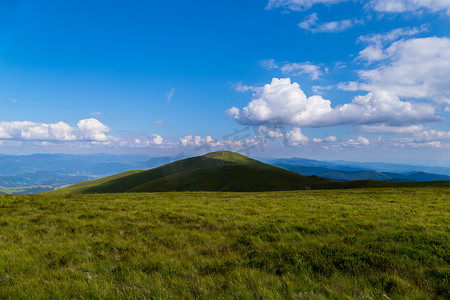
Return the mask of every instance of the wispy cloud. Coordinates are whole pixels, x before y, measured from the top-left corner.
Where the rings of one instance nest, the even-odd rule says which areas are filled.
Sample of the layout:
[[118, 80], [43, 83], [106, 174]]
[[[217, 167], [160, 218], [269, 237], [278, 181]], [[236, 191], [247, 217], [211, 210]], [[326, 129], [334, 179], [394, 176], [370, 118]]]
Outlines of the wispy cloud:
[[317, 13], [313, 13], [307, 17], [300, 23], [298, 25], [300, 28], [314, 33], [323, 32], [331, 33], [332, 32], [342, 32], [352, 27], [357, 24], [361, 24], [362, 22], [361, 20], [351, 19], [347, 19], [329, 22], [325, 22], [321, 23], [318, 22], [318, 17]]
[[422, 32], [428, 31], [429, 27], [428, 25], [422, 25], [421, 27], [407, 28], [400, 28], [394, 29], [389, 32], [385, 33], [380, 33], [368, 35], [361, 36], [358, 38], [358, 42], [365, 42], [370, 44], [360, 52], [358, 58], [365, 60], [370, 63], [375, 61], [379, 61], [384, 59], [388, 56], [383, 49], [386, 44], [394, 41], [402, 37], [407, 37], [416, 35]]
[[276, 63], [274, 59], [264, 59], [266, 60], [262, 60], [259, 62], [262, 67], [268, 70], [272, 69], [276, 69], [280, 67], [276, 64]]
[[429, 31], [429, 25], [425, 24], [419, 27], [407, 28], [397, 28], [390, 31], [386, 33], [379, 33], [360, 36], [358, 39], [359, 42], [365, 42], [378, 45], [382, 45], [388, 42], [392, 42], [396, 40], [401, 37], [408, 36], [413, 36], [419, 33]]
[[[299, 62], [301, 63], [293, 62], [288, 62], [278, 63], [273, 59], [268, 59], [260, 61], [261, 66], [268, 70], [277, 69], [281, 70], [282, 74], [285, 75], [291, 76], [308, 75], [311, 79], [316, 80], [322, 75], [322, 66], [314, 64], [310, 62]], [[252, 88], [256, 91], [255, 87]]]
[[269, 0], [268, 5], [267, 3], [266, 9], [272, 9], [281, 7], [285, 7], [291, 10], [296, 10], [298, 11], [310, 9], [313, 6], [317, 4], [322, 4], [329, 5], [336, 4], [341, 2], [352, 1], [350, 0]]
[[[427, 11], [435, 13], [443, 12], [445, 14], [450, 15], [450, 2], [447, 0], [369, 0], [367, 1], [361, 1], [364, 7], [369, 11], [373, 11], [381, 13], [404, 13], [409, 12], [418, 13], [422, 11]], [[315, 5], [321, 4], [331, 6], [339, 3], [353, 1], [351, 0], [269, 0], [266, 9], [284, 8], [295, 11], [302, 11], [310, 9]]]
[[166, 93], [166, 96], [167, 102], [170, 102], [172, 99], [175, 93], [175, 88], [171, 88], [171, 90], [170, 91]]
[[239, 92], [243, 92], [242, 93], [251, 91], [254, 92], [258, 91], [261, 88], [259, 87], [247, 85], [245, 85], [241, 82], [236, 83], [238, 84], [233, 84], [232, 88]]
[[362, 125], [358, 127], [358, 130], [363, 132], [370, 133], [379, 133], [386, 134], [384, 133], [398, 134], [415, 133], [420, 132], [424, 130], [423, 126], [416, 125], [406, 126], [389, 126], [384, 124], [381, 124], [377, 125]]
[[315, 80], [319, 79], [319, 78], [322, 73], [320, 69], [320, 66], [312, 64], [309, 62], [305, 62], [303, 63], [288, 63], [282, 66], [281, 69], [282, 73], [287, 75], [296, 76], [303, 74], [308, 74], [311, 78], [311, 79]]
[[378, 12], [389, 13], [421, 12], [419, 11], [424, 10], [436, 13], [437, 12], [443, 12], [448, 15], [450, 15], [450, 2], [447, 0], [371, 0], [366, 6]]
[[162, 120], [155, 120], [151, 122], [154, 124], [157, 125], [168, 125], [168, 123]]

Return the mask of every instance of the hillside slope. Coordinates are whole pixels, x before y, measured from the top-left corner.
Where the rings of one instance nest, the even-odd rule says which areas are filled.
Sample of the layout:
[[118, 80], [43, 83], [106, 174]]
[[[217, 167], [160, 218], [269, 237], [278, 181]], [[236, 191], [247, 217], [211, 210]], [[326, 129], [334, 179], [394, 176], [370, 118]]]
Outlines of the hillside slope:
[[193, 170], [179, 173], [154, 180], [131, 189], [130, 192], [152, 192], [175, 191], [230, 191], [241, 192], [264, 191], [301, 190], [314, 188], [331, 182], [329, 180], [313, 176], [304, 176], [285, 170], [279, 168], [254, 165], [227, 165], [217, 167]]
[[[160, 178], [178, 173], [196, 169], [208, 168], [222, 165], [233, 164], [233, 162], [220, 160], [206, 157], [195, 157], [178, 161], [156, 168], [144, 171], [140, 171], [130, 174], [127, 172], [120, 174], [115, 178], [111, 178], [113, 180], [93, 181], [87, 186], [80, 185], [80, 188], [73, 189], [69, 192], [73, 194], [112, 193], [118, 193], [127, 192], [132, 189], [143, 184]], [[63, 188], [60, 192], [65, 192]]]
[[[131, 192], [156, 192], [179, 191], [226, 191], [239, 192], [297, 190], [312, 189], [335, 189], [389, 187], [400, 186], [412, 186], [418, 183], [403, 184], [398, 183], [366, 180], [339, 182], [315, 176], [306, 176], [279, 167], [266, 164], [239, 154], [227, 151], [220, 151], [181, 160], [152, 169], [143, 171], [142, 170], [130, 171], [99, 179], [80, 183], [58, 190], [46, 193], [59, 195], [72, 194], [120, 193]], [[435, 182], [430, 185], [432, 186], [450, 186], [450, 182]], [[430, 186], [428, 182], [424, 182], [417, 186]]]
[[131, 171], [96, 180], [84, 182], [58, 190], [47, 193], [52, 194], [82, 194], [105, 193], [141, 192], [170, 191], [267, 191], [284, 190], [307, 189], [325, 185], [332, 181], [314, 176], [305, 176], [274, 166], [266, 164], [239, 154], [227, 151], [219, 151], [196, 157], [188, 158], [145, 171]]
[[62, 194], [84, 194], [84, 191], [94, 187], [102, 185], [102, 184], [135, 174], [140, 173], [145, 171], [142, 170], [132, 170], [134, 171], [129, 171], [109, 176], [94, 180], [85, 181], [63, 188], [54, 190], [46, 193], [47, 194], [61, 195]]
[[257, 160], [248, 157], [238, 153], [236, 153], [229, 151], [218, 151], [214, 152], [211, 152], [204, 155], [201, 157], [205, 157], [217, 159], [224, 161], [232, 162], [234, 163], [248, 165], [255, 165], [269, 167], [273, 167], [273, 165], [267, 164]]

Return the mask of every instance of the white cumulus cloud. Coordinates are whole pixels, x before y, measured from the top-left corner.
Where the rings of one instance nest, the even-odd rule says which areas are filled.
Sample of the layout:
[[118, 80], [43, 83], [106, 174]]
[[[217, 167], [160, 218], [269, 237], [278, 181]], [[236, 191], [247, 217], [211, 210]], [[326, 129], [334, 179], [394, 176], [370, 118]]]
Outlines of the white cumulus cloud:
[[38, 123], [26, 121], [0, 122], [0, 139], [30, 140], [68, 141], [82, 140], [101, 141], [105, 141], [112, 138], [106, 134], [111, 130], [109, 128], [97, 120], [92, 118], [78, 121], [77, 127], [72, 127], [66, 123], [60, 122], [52, 124]]
[[366, 147], [370, 145], [370, 141], [366, 138], [362, 136], [358, 136], [356, 140], [354, 139], [349, 139], [348, 141], [342, 142], [339, 146], [343, 148], [359, 148]]
[[79, 139], [98, 141], [106, 141], [111, 137], [106, 134], [110, 131], [110, 128], [99, 121], [93, 118], [85, 119], [79, 121], [77, 125], [79, 134]]
[[330, 142], [336, 142], [337, 141], [337, 137], [333, 136], [328, 136], [325, 140], [325, 141]]
[[203, 138], [199, 136], [188, 135], [181, 138], [180, 139], [180, 144], [185, 147], [202, 147], [200, 146], [214, 147], [222, 144], [221, 143], [221, 142], [216, 140], [210, 136], [205, 136], [207, 137]]
[[304, 145], [308, 143], [309, 142], [309, 138], [302, 133], [300, 128], [296, 127], [295, 126], [287, 135], [288, 141], [290, 145], [295, 146]]
[[151, 136], [150, 134], [150, 139], [153, 144], [160, 145], [163, 143], [163, 139], [160, 135], [156, 134], [152, 134]]
[[344, 85], [340, 85], [341, 88], [351, 90], [364, 90], [372, 92], [387, 92], [396, 96], [430, 100], [435, 103], [450, 107], [450, 38], [444, 37], [429, 37], [427, 38], [415, 38], [407, 40], [402, 40], [395, 42], [380, 53], [373, 54], [368, 55], [368, 52], [361, 54], [370, 60], [381, 59], [376, 68], [366, 70], [362, 70], [358, 73], [362, 83], [352, 82]]
[[368, 139], [362, 136], [360, 136], [357, 138], [357, 142], [361, 144], [362, 145], [369, 145], [370, 143]]
[[273, 123], [281, 118], [284, 125], [296, 127], [321, 127], [337, 125], [352, 125], [385, 124], [393, 126], [402, 126], [422, 122], [436, 121], [433, 107], [426, 104], [414, 104], [405, 101], [401, 101], [398, 97], [385, 92], [368, 93], [367, 95], [355, 97], [352, 102], [333, 108], [330, 100], [325, 99], [318, 95], [307, 97], [297, 82], [291, 83], [290, 78], [280, 79], [274, 78], [270, 84], [266, 84], [261, 90], [253, 95], [253, 99], [242, 110], [233, 106], [226, 113], [235, 120], [244, 125], [265, 124]]
[[71, 126], [64, 122], [59, 122], [51, 124], [41, 123], [26, 121], [0, 122], [0, 145], [15, 143], [26, 143], [38, 146], [49, 147], [63, 144], [69, 147], [104, 147], [135, 148], [158, 147], [172, 147], [173, 143], [166, 141], [158, 134], [151, 134], [140, 137], [136, 137], [134, 133], [132, 138], [122, 138], [109, 135], [110, 128], [94, 118], [84, 119], [79, 121], [76, 126]]
[[416, 140], [425, 141], [443, 141], [450, 142], [450, 132], [437, 130], [424, 130], [424, 131], [416, 133], [415, 136]]
[[448, 15], [450, 15], [450, 1], [446, 0], [373, 0], [369, 2], [369, 7], [378, 12], [393, 13], [418, 12], [416, 11], [427, 10], [433, 12], [443, 12]]

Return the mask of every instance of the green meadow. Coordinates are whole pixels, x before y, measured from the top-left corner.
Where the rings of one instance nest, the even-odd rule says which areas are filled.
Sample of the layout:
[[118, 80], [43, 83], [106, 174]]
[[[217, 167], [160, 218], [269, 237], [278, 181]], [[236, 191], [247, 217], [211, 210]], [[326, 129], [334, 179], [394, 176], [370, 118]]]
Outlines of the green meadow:
[[450, 188], [393, 188], [244, 193], [206, 192], [136, 193], [89, 195], [0, 195], [0, 299], [38, 298], [89, 299], [122, 298], [170, 299], [174, 298], [229, 299], [325, 299], [450, 299]]

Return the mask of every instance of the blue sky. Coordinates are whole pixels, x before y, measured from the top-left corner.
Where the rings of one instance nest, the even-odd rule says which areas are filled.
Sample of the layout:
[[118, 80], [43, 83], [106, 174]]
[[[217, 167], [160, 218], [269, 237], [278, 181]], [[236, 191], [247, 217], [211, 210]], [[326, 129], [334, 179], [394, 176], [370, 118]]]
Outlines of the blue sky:
[[368, 1], [312, 0], [216, 1], [9, 1], [0, 3], [0, 153], [40, 153], [49, 152], [90, 153], [94, 152], [164, 154], [200, 154], [207, 150], [229, 149], [256, 156], [295, 156], [325, 159], [340, 159], [450, 163], [450, 4], [445, 0], [372, 0]]

